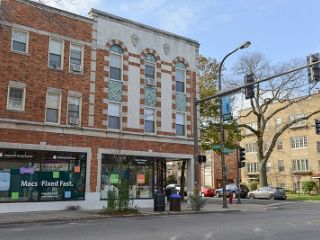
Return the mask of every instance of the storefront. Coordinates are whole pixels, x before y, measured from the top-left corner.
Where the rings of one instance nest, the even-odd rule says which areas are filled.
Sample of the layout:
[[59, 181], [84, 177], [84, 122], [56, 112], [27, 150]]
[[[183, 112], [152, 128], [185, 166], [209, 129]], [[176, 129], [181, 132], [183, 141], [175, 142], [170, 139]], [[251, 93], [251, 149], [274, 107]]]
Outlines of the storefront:
[[0, 202], [30, 202], [57, 201], [84, 200], [85, 196], [86, 176], [86, 159], [87, 157], [85, 153], [62, 152], [46, 151], [20, 150], [4, 149], [0, 149]]
[[165, 188], [165, 170], [166, 166], [164, 158], [134, 156], [127, 156], [107, 154], [102, 154], [101, 175], [101, 194], [100, 196], [101, 200], [108, 199], [108, 194], [113, 194], [117, 199], [119, 196], [119, 191], [125, 189], [130, 199], [152, 199], [155, 192], [163, 192]]

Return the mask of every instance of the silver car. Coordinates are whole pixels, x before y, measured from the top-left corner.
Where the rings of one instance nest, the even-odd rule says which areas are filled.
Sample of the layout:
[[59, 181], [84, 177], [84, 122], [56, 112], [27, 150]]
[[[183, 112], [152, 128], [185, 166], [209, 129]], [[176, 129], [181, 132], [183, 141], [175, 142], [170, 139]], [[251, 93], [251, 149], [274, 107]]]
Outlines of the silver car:
[[261, 187], [256, 190], [252, 191], [248, 193], [249, 198], [253, 199], [257, 198], [274, 199], [284, 199], [284, 201], [287, 197], [286, 196], [285, 190], [284, 188], [274, 187]]

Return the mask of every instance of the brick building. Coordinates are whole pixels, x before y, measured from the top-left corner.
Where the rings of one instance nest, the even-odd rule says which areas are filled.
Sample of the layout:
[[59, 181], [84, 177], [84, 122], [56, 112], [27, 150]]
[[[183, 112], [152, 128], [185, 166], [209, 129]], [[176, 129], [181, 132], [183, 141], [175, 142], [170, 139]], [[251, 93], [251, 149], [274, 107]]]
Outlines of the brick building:
[[188, 159], [188, 189], [192, 191], [193, 179], [192, 98], [198, 94], [197, 75], [197, 60], [199, 44], [195, 41], [170, 33], [93, 9], [88, 18], [25, 0], [1, 1], [0, 10], [0, 69], [1, 73], [0, 98], [0, 212], [59, 209], [72, 205], [78, 205], [84, 208], [103, 208], [110, 191], [117, 193], [121, 184], [125, 182], [129, 185], [129, 191], [138, 206], [152, 206], [154, 192], [163, 190], [165, 179], [165, 162], [173, 160]]
[[[307, 120], [303, 120], [296, 123], [290, 127], [279, 137], [267, 163], [267, 176], [269, 185], [283, 187], [289, 190], [298, 192], [302, 191], [303, 181], [316, 181], [319, 185], [320, 167], [320, 137], [316, 133], [314, 124], [316, 119], [320, 119], [320, 114], [316, 114]], [[264, 151], [268, 150], [274, 135], [278, 132], [280, 128], [294, 119], [301, 118], [319, 109], [319, 102], [320, 94], [316, 93], [291, 105], [278, 113], [269, 120], [267, 127], [264, 133]], [[252, 181], [259, 181], [259, 164], [257, 156], [258, 149], [256, 136], [250, 130], [243, 129], [242, 134], [244, 137], [240, 143], [246, 150], [246, 167], [241, 169], [242, 179], [244, 183], [248, 183]], [[241, 122], [251, 126], [257, 130], [257, 118], [252, 114], [250, 114], [240, 120]], [[282, 103], [276, 102], [270, 106], [270, 112], [273, 112], [288, 103]], [[249, 109], [241, 111], [241, 115], [245, 116], [248, 113]]]

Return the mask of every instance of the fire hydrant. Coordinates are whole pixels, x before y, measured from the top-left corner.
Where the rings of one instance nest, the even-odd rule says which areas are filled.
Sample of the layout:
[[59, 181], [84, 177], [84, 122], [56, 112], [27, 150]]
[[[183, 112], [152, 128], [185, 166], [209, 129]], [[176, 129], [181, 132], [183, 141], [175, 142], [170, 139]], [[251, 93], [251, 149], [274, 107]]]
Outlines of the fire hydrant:
[[232, 204], [233, 200], [233, 193], [231, 191], [229, 194], [229, 204]]

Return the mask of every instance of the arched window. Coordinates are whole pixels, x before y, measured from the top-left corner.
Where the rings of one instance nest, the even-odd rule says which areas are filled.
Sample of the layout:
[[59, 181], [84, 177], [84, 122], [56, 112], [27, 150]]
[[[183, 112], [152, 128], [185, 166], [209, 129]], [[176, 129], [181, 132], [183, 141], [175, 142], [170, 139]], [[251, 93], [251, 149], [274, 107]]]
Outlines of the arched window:
[[145, 81], [146, 85], [155, 86], [155, 75], [156, 57], [152, 54], [147, 54], [145, 58]]
[[117, 80], [122, 80], [122, 72], [123, 56], [123, 52], [122, 48], [118, 45], [113, 45], [110, 50], [111, 54], [110, 52], [110, 79]]
[[181, 62], [177, 62], [176, 65], [176, 91], [179, 92], [185, 92], [185, 85], [186, 73], [186, 69], [185, 65]]

